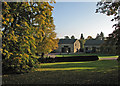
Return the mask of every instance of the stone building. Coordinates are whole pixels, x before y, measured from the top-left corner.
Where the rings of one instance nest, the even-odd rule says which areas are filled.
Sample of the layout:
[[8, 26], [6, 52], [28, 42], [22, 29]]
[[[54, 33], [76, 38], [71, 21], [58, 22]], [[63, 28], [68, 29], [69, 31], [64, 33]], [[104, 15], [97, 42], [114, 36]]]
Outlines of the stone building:
[[57, 48], [56, 52], [63, 53], [74, 53], [79, 52], [80, 48], [80, 42], [76, 39], [60, 39], [58, 45], [58, 50]]
[[92, 40], [87, 40], [85, 43], [84, 47], [84, 51], [87, 53], [99, 53], [100, 51], [101, 46], [104, 42], [104, 40], [100, 40], [90, 39]]

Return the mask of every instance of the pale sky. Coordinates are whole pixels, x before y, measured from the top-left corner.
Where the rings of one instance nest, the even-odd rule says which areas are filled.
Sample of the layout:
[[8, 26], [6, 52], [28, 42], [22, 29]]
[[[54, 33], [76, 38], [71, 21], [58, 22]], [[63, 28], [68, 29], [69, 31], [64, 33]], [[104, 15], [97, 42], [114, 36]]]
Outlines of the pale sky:
[[57, 3], [53, 4], [54, 8], [53, 12], [54, 22], [55, 26], [56, 24], [56, 28], [55, 32], [57, 33], [57, 37], [60, 38], [64, 38], [64, 36], [68, 35], [70, 38], [73, 34], [75, 37], [75, 38], [79, 39], [82, 32], [85, 38], [87, 38], [87, 36], [92, 36], [94, 38], [96, 37], [97, 33], [103, 32], [105, 36], [109, 36], [107, 35], [113, 32], [112, 31], [115, 29], [111, 27], [113, 26], [112, 25], [116, 22], [112, 22], [111, 19], [114, 17], [112, 16], [107, 16], [103, 14], [97, 13], [95, 13], [97, 6], [96, 8], [96, 3], [98, 2], [55, 2]]

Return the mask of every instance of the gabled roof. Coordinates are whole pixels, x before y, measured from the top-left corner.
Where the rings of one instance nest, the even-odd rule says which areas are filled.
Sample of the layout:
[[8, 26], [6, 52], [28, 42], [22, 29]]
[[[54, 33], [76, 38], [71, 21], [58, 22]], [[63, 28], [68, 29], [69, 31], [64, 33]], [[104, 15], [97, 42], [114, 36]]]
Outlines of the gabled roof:
[[97, 40], [93, 39], [91, 40], [87, 40], [85, 43], [85, 45], [100, 45], [105, 41], [103, 40]]
[[74, 42], [78, 39], [60, 39], [58, 44], [74, 44]]

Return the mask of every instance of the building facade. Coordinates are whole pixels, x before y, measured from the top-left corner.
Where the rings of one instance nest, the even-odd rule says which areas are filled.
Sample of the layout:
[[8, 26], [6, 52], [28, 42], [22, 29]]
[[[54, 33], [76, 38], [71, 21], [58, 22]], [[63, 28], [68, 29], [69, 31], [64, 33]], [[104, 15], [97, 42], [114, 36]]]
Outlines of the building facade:
[[102, 50], [100, 50], [101, 46], [104, 42], [104, 40], [100, 40], [90, 39], [91, 40], [87, 40], [85, 43], [84, 47], [84, 51], [87, 53], [98, 53]]
[[80, 48], [80, 42], [76, 39], [60, 39], [58, 45], [58, 50], [57, 48], [56, 52], [63, 53], [74, 53], [79, 52]]

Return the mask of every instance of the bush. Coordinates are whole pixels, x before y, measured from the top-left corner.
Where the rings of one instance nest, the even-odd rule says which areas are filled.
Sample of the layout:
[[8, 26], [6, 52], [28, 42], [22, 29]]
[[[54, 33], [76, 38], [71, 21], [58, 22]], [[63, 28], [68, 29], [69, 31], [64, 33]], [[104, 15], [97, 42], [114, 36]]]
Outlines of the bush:
[[98, 56], [72, 56], [68, 57], [55, 57], [55, 62], [71, 62], [84, 61], [94, 61], [99, 59]]

